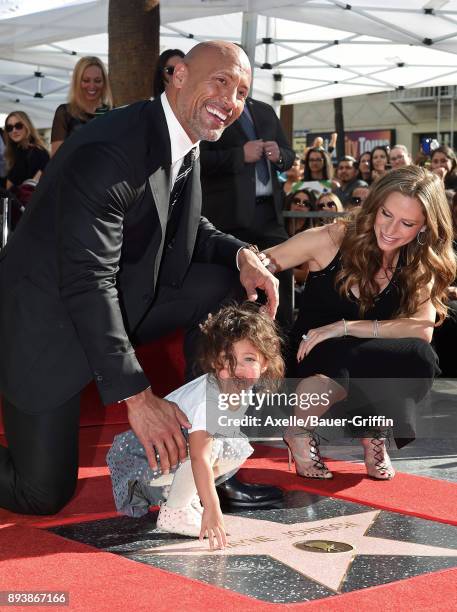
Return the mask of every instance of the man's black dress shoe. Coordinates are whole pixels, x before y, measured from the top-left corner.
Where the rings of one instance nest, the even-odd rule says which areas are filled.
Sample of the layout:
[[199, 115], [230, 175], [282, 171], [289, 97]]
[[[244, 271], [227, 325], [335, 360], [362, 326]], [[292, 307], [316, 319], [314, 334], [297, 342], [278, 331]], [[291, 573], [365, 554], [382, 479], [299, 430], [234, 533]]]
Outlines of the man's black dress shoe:
[[262, 485], [242, 483], [233, 476], [216, 487], [221, 502], [236, 506], [241, 506], [262, 507], [282, 500], [283, 496], [281, 489], [274, 487]]

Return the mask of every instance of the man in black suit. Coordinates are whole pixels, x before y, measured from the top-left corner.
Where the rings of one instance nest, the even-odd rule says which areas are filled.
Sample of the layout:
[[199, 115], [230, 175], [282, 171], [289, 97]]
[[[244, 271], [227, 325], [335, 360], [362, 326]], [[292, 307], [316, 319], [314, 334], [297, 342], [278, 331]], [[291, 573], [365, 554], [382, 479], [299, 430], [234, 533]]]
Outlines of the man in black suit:
[[[218, 141], [201, 143], [202, 212], [216, 227], [250, 243], [256, 243], [262, 250], [288, 239], [282, 215], [283, 205], [282, 188], [277, 177], [277, 171], [285, 171], [291, 167], [296, 154], [287, 141], [278, 118], [272, 106], [248, 97], [244, 110], [239, 119], [226, 129]], [[277, 319], [288, 328], [292, 322], [292, 271], [286, 271], [278, 275], [280, 282], [279, 291], [280, 299]]]
[[164, 471], [185, 457], [185, 442], [180, 429], [190, 425], [177, 406], [153, 395], [130, 342], [145, 342], [180, 326], [189, 330], [185, 348], [188, 359], [192, 354], [191, 333], [206, 314], [220, 303], [237, 280], [236, 263], [240, 271], [239, 279], [251, 300], [256, 298], [256, 287], [267, 292], [272, 317], [277, 308], [277, 282], [244, 243], [218, 231], [200, 213], [201, 199], [197, 142], [203, 139], [215, 140], [241, 114], [250, 83], [250, 66], [245, 53], [232, 43], [212, 42], [198, 45], [175, 67], [172, 90], [157, 100], [137, 103], [110, 113], [89, 124], [63, 145], [46, 171], [17, 231], [0, 254], [0, 387], [4, 400], [4, 423], [9, 448], [0, 447], [0, 506], [16, 512], [44, 514], [56, 513], [72, 497], [77, 479], [79, 398], [82, 388], [94, 378], [104, 404], [126, 400], [130, 424], [145, 448], [151, 467], [155, 467], [157, 450]]

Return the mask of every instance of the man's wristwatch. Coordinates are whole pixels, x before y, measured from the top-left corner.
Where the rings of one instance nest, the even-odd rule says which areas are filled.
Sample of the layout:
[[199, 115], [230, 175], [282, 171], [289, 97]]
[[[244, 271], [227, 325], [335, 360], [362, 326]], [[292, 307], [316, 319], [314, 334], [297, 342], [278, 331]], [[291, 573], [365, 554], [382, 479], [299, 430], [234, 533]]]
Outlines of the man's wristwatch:
[[266, 267], [270, 264], [270, 260], [267, 255], [260, 251], [257, 245], [248, 243], [239, 249], [236, 256], [236, 261], [237, 269], [240, 270], [240, 267], [238, 263], [238, 258], [239, 252], [243, 249], [249, 250], [255, 254], [262, 264], [262, 265]]
[[259, 257], [260, 251], [257, 245], [253, 244], [247, 244], [242, 248], [245, 248], [251, 251]]
[[264, 267], [268, 267], [269, 263], [270, 265], [270, 260], [268, 256], [264, 253], [260, 251], [257, 245], [253, 244], [248, 244], [243, 248], [246, 248], [254, 253], [260, 261]]

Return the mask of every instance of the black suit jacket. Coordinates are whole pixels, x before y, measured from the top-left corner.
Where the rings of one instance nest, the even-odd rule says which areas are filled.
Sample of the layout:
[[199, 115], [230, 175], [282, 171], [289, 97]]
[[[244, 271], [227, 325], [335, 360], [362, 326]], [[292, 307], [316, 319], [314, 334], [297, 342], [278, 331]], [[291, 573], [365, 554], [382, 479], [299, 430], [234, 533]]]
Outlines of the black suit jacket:
[[[202, 211], [204, 215], [224, 231], [251, 228], [254, 219], [256, 191], [255, 163], [245, 163], [243, 146], [249, 140], [238, 120], [225, 130], [221, 138], [215, 142], [206, 142], [201, 144], [201, 175], [203, 198]], [[253, 119], [258, 138], [268, 141], [274, 141], [278, 143], [282, 159], [282, 164], [271, 164], [271, 171], [274, 202], [278, 224], [283, 225], [282, 212], [282, 190], [276, 175], [276, 170], [283, 171], [290, 168], [295, 158], [295, 153], [288, 143], [279, 120], [272, 107], [265, 103], [248, 98], [246, 104]]]
[[135, 356], [129, 337], [152, 304], [159, 268], [161, 282], [179, 288], [191, 261], [225, 264], [234, 268], [236, 252], [243, 243], [218, 231], [200, 214], [201, 198], [198, 160], [185, 188], [179, 225], [174, 239], [165, 249], [163, 243], [169, 199], [170, 142], [162, 105], [159, 100], [138, 103], [114, 111], [92, 122], [65, 142], [49, 165], [21, 222], [5, 249], [0, 252], [0, 389], [12, 403], [31, 413], [59, 406], [79, 391], [91, 378], [95, 379], [104, 404], [120, 400], [146, 388], [149, 384]]

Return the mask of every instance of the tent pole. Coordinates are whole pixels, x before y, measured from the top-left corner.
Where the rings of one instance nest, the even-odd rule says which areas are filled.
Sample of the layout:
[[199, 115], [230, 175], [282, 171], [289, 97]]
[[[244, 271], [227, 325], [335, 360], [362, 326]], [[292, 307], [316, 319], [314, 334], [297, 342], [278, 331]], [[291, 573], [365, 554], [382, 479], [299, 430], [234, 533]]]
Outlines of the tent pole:
[[[272, 105], [278, 117], [281, 117], [282, 84], [282, 74], [279, 72], [273, 75], [274, 84], [273, 101]], [[273, 18], [267, 16], [266, 23], [266, 37], [270, 42], [273, 38]], [[273, 64], [271, 56], [272, 47], [271, 43], [265, 44], [265, 64], [269, 65]], [[293, 121], [293, 109], [292, 111], [292, 123]]]
[[253, 12], [243, 12], [242, 22], [241, 43], [242, 46], [249, 58], [252, 68], [252, 77], [250, 95], [252, 95], [252, 91], [254, 78], [255, 54], [256, 47], [257, 27], [257, 14]]
[[343, 98], [336, 98], [333, 100], [334, 106], [334, 114], [335, 130], [338, 136], [337, 139], [336, 151], [337, 159], [338, 160], [345, 156], [347, 154], [345, 148], [345, 134], [344, 121]]
[[454, 147], [454, 113], [455, 91], [455, 86], [452, 86], [451, 89], [452, 93], [451, 98], [451, 107], [450, 114], [451, 112], [450, 121], [450, 145], [453, 149]]
[[441, 144], [440, 126], [441, 116], [441, 88], [439, 85], [437, 88], [437, 123], [436, 127], [437, 137], [438, 142]]

